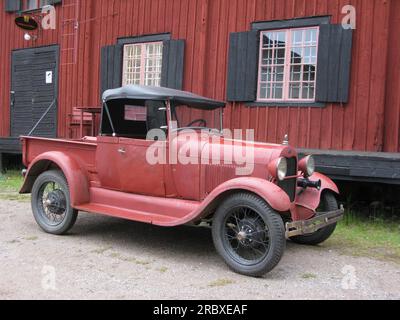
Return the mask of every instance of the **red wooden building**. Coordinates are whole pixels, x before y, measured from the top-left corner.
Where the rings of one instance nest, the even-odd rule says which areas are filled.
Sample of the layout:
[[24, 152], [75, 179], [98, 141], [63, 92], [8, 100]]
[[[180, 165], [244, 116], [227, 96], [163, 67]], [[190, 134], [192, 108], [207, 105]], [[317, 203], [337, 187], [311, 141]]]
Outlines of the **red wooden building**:
[[[101, 104], [100, 94], [105, 89], [131, 83], [167, 86], [182, 89], [227, 102], [224, 126], [233, 129], [255, 129], [257, 141], [281, 142], [285, 134], [289, 134], [291, 144], [306, 151], [311, 149], [318, 154], [318, 165], [322, 171], [336, 178], [400, 183], [400, 40], [400, 0], [0, 0], [2, 4], [0, 12], [0, 154], [20, 153], [18, 136], [24, 134], [73, 138], [93, 132], [90, 110], [95, 116]], [[15, 26], [17, 16], [32, 15], [39, 22], [40, 7], [54, 5], [56, 13], [56, 29], [27, 31]], [[347, 13], [342, 9], [347, 5], [354, 6], [356, 14], [355, 30], [344, 29], [341, 23]]]

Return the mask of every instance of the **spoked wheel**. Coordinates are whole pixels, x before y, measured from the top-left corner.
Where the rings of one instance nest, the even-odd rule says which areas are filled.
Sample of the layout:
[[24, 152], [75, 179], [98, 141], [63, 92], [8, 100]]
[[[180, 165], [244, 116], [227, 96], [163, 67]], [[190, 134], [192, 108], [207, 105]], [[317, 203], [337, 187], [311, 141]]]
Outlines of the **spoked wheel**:
[[246, 206], [233, 208], [230, 212], [228, 212], [224, 223], [225, 229], [224, 243], [225, 247], [234, 258], [243, 263], [251, 263], [255, 264], [261, 260], [267, 255], [270, 248], [269, 230], [261, 216], [251, 208]]
[[68, 185], [64, 176], [60, 171], [48, 171], [39, 176], [35, 182], [32, 191], [32, 209], [36, 221], [43, 230], [49, 233], [60, 235], [66, 233], [75, 223], [77, 216], [77, 211], [70, 206], [70, 195]]
[[235, 271], [242, 274], [252, 276], [261, 276], [270, 271], [279, 263], [284, 251], [286, 242], [282, 218], [261, 199], [255, 195], [243, 193], [234, 195], [227, 199], [216, 212], [213, 222], [213, 237], [214, 243], [218, 252], [229, 266]]

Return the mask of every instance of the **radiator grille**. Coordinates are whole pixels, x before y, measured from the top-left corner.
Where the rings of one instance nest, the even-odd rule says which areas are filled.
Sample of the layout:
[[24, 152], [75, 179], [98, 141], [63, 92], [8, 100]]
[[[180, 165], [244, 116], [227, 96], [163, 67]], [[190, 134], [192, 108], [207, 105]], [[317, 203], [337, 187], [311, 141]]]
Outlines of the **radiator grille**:
[[[288, 195], [290, 199], [292, 202], [295, 200], [296, 196], [297, 182], [297, 178], [289, 178], [282, 181], [279, 181], [278, 186], [284, 190]], [[297, 162], [296, 158], [287, 158], [287, 175], [288, 177], [293, 176], [297, 176]]]

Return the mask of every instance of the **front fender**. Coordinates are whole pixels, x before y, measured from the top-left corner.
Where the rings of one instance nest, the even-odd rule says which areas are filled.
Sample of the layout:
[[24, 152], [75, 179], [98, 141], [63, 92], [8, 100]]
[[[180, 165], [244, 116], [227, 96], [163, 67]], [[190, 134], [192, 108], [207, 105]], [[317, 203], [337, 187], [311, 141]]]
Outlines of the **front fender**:
[[248, 191], [252, 193], [256, 194], [263, 199], [275, 210], [281, 212], [286, 212], [290, 210], [291, 204], [289, 197], [282, 189], [275, 184], [266, 180], [258, 178], [247, 177], [243, 177], [230, 180], [222, 184], [212, 191], [208, 196], [205, 201], [211, 201], [215, 199], [220, 195], [230, 191], [240, 190], [243, 191]]
[[301, 193], [297, 198], [296, 204], [303, 207], [311, 210], [314, 212], [318, 207], [320, 203], [322, 193], [327, 190], [329, 190], [336, 194], [339, 194], [339, 191], [335, 183], [328, 177], [322, 174], [318, 173], [314, 173], [310, 178], [311, 181], [316, 181], [321, 180], [321, 189], [319, 190], [312, 188], [308, 188]]
[[90, 202], [89, 189], [88, 175], [82, 168], [74, 158], [69, 156], [62, 152], [54, 151], [44, 153], [35, 158], [30, 164], [26, 174], [24, 183], [20, 191], [21, 194], [30, 193], [37, 177], [44, 172], [48, 170], [54, 164], [59, 167], [65, 176], [69, 186], [71, 202], [72, 207]]

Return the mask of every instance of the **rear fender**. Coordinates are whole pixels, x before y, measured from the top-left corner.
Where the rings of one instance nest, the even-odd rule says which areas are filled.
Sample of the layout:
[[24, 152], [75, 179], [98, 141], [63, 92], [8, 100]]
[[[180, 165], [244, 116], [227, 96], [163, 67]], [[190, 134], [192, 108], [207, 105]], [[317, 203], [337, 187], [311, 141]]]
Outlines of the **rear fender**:
[[321, 195], [326, 191], [330, 191], [338, 195], [339, 191], [335, 183], [331, 179], [326, 176], [319, 173], [314, 173], [310, 178], [311, 181], [316, 181], [321, 180], [321, 189], [319, 190], [312, 188], [308, 188], [302, 192], [297, 196], [296, 204], [303, 207], [313, 211], [314, 212], [318, 208], [321, 199]]
[[33, 160], [28, 169], [26, 174], [24, 183], [20, 191], [21, 194], [31, 193], [33, 185], [39, 175], [50, 169], [53, 164], [60, 168], [66, 178], [69, 186], [71, 202], [72, 207], [90, 202], [89, 189], [88, 174], [82, 168], [75, 159], [62, 152], [53, 152], [43, 153]]

